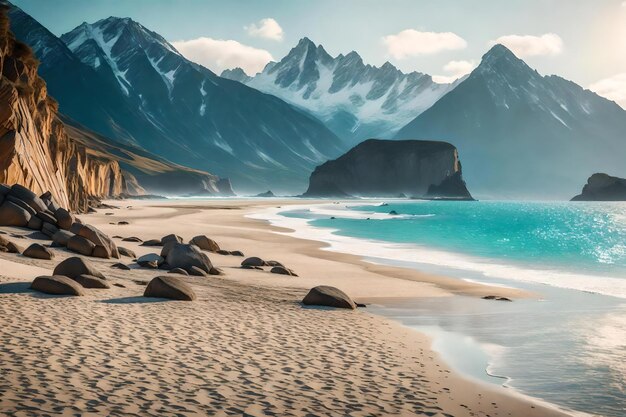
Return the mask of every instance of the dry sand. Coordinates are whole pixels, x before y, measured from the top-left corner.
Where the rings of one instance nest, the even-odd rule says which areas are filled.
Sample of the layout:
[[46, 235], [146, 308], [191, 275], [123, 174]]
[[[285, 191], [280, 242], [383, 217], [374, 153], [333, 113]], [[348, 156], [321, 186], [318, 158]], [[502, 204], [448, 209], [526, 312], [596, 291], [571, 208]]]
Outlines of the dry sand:
[[[125, 285], [107, 290], [89, 290], [86, 297], [54, 297], [28, 291], [28, 284], [37, 274], [50, 273], [56, 263], [72, 254], [57, 248], [55, 261], [35, 260], [0, 252], [0, 415], [194, 416], [199, 415], [358, 416], [414, 415], [449, 416], [550, 416], [564, 413], [499, 388], [468, 380], [452, 372], [431, 350], [427, 337], [361, 309], [357, 311], [305, 308], [298, 303], [309, 288], [323, 283], [340, 287], [358, 301], [370, 301], [380, 297], [443, 297], [458, 293], [473, 295], [495, 294], [512, 297], [532, 296], [513, 289], [492, 288], [412, 271], [366, 264], [356, 257], [320, 251], [321, 244], [274, 233], [277, 229], [243, 216], [268, 205], [294, 204], [288, 201], [220, 201], [192, 203], [186, 202], [116, 201], [110, 203], [127, 209], [103, 209], [81, 218], [111, 235], [137, 236], [145, 240], [175, 233], [187, 239], [202, 233], [214, 238], [223, 248], [283, 262], [301, 276], [296, 278], [237, 268], [243, 258], [210, 254], [213, 263], [224, 270], [225, 276], [204, 278], [188, 277], [199, 299], [189, 303], [141, 298], [146, 281], [161, 273], [144, 269], [121, 271], [109, 267], [118, 260], [93, 260], [110, 281]], [[116, 240], [119, 245], [135, 250], [138, 255], [161, 250]], [[130, 225], [110, 225], [124, 219]], [[14, 239], [25, 247], [29, 239]]]

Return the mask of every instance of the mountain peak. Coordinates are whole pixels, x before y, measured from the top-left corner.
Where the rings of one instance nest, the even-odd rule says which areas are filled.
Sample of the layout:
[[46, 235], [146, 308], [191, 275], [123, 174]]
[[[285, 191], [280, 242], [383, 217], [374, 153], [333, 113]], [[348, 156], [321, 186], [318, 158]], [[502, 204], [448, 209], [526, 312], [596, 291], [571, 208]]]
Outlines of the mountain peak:
[[302, 37], [304, 38], [301, 38], [295, 48], [295, 49], [312, 48], [316, 48], [316, 46], [314, 42], [312, 41], [307, 37]]
[[502, 44], [496, 44], [487, 52], [483, 56], [481, 62], [475, 71], [479, 74], [490, 73], [497, 73], [504, 74], [507, 78], [520, 76], [522, 74], [534, 73], [534, 70], [527, 65], [524, 61], [516, 56], [512, 51]]

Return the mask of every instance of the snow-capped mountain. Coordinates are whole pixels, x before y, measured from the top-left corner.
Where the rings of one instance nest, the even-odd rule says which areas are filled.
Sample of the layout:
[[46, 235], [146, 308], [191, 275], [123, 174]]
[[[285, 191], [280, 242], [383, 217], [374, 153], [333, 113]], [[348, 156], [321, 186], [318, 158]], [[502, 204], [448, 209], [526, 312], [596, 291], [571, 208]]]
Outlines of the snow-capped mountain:
[[456, 146], [463, 157], [463, 170], [466, 182], [478, 196], [512, 197], [565, 198], [574, 194], [590, 174], [596, 172], [608, 172], [620, 176], [626, 175], [624, 160], [626, 153], [626, 112], [615, 103], [558, 76], [542, 76], [502, 45], [496, 45], [484, 55], [479, 66], [453, 90], [399, 131], [395, 138], [425, 138], [448, 141]]
[[389, 138], [407, 123], [432, 105], [445, 94], [453, 88], [455, 84], [436, 84], [429, 75], [416, 72], [405, 74], [388, 62], [379, 67], [364, 64], [360, 56], [355, 51], [332, 58], [321, 45], [315, 45], [309, 38], [304, 38], [279, 62], [270, 62], [264, 70], [253, 77], [249, 77], [239, 68], [224, 71], [221, 76], [242, 82], [261, 91], [275, 95], [315, 115], [348, 144], [352, 145], [370, 137]]

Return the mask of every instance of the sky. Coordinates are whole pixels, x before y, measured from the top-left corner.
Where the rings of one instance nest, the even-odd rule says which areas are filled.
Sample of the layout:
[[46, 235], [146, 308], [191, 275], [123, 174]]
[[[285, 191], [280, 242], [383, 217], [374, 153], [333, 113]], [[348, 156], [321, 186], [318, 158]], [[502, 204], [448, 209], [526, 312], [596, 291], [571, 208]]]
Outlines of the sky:
[[279, 60], [305, 36], [324, 47], [332, 56], [356, 50], [366, 63], [379, 66], [388, 61], [405, 72], [416, 71], [430, 74], [438, 82], [448, 82], [471, 71], [480, 61], [482, 55], [495, 43], [503, 43], [542, 74], [557, 74], [616, 101], [626, 108], [626, 0], [308, 0], [13, 0], [16, 4], [58, 36], [69, 31], [84, 21], [91, 23], [109, 16], [130, 17], [163, 36], [189, 58], [219, 73], [224, 69], [240, 65], [251, 76], [271, 60]]

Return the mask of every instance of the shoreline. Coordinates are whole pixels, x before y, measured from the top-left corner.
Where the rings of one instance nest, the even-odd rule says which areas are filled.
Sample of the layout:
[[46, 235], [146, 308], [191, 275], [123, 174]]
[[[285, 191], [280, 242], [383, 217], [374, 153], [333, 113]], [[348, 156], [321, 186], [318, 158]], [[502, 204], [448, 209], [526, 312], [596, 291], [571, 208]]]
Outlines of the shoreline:
[[[110, 235], [137, 236], [146, 239], [177, 233], [187, 239], [204, 232], [228, 250], [243, 250], [246, 255], [282, 261], [301, 275], [297, 278], [239, 269], [241, 258], [209, 254], [212, 261], [226, 273], [221, 277], [211, 277], [204, 282], [194, 278], [200, 301], [192, 303], [136, 303], [136, 287], [113, 290], [122, 302], [111, 302], [103, 292], [77, 300], [33, 297], [30, 293], [1, 294], [0, 314], [12, 318], [5, 331], [20, 339], [24, 347], [39, 342], [40, 335], [21, 331], [17, 317], [44, 315], [42, 322], [65, 314], [63, 308], [76, 304], [101, 317], [103, 307], [108, 311], [105, 322], [123, 322], [152, 345], [151, 338], [162, 337], [161, 332], [144, 334], [144, 327], [150, 327], [141, 312], [150, 310], [150, 316], [174, 327], [167, 331], [177, 333], [181, 325], [187, 338], [196, 338], [196, 331], [205, 340], [215, 340], [214, 330], [226, 344], [256, 342], [274, 351], [272, 355], [245, 350], [238, 350], [256, 370], [246, 369], [246, 364], [220, 353], [222, 346], [202, 346], [222, 358], [211, 375], [219, 376], [224, 365], [237, 374], [263, 371], [272, 386], [265, 395], [268, 409], [298, 415], [291, 403], [296, 402], [311, 413], [339, 412], [349, 410], [353, 402], [361, 404], [354, 412], [393, 414], [397, 413], [444, 412], [460, 416], [483, 412], [492, 415], [537, 416], [564, 415], [568, 412], [503, 388], [476, 383], [452, 371], [431, 349], [431, 341], [428, 337], [389, 319], [365, 311], [345, 312], [303, 308], [298, 303], [309, 288], [322, 283], [337, 286], [358, 301], [389, 297], [452, 297], [454, 293], [475, 296], [490, 294], [513, 297], [527, 297], [533, 294], [511, 288], [493, 287], [392, 267], [369, 264], [358, 257], [321, 250], [324, 243], [281, 235], [285, 230], [244, 216], [263, 207], [291, 204], [287, 201], [234, 201], [168, 202], [117, 200], [106, 202], [128, 208], [104, 209], [81, 218]], [[1, 259], [12, 266], [1, 273], [1, 282], [27, 282], [43, 268], [50, 268], [51, 261], [40, 261], [0, 254]], [[315, 395], [310, 397], [290, 372], [273, 362], [280, 351], [287, 359], [285, 366], [296, 364], [307, 374]], [[240, 405], [253, 406], [262, 400], [253, 396], [237, 395], [240, 380], [222, 380]], [[176, 315], [214, 323], [211, 328], [188, 328], [159, 311], [158, 307]], [[335, 380], [315, 381], [315, 376], [330, 372], [314, 359], [324, 354], [336, 370], [345, 368], [345, 378], [333, 372]], [[97, 265], [113, 279], [129, 281], [123, 271], [108, 269], [112, 261], [96, 260]], [[253, 312], [265, 320], [253, 319], [260, 333], [245, 332], [247, 339], [243, 342], [239, 333], [223, 330], [233, 328], [247, 329]], [[188, 346], [183, 339], [161, 339], [175, 351], [201, 348]], [[127, 367], [147, 366], [142, 358], [127, 357], [127, 352], [116, 350], [116, 354], [125, 359]], [[77, 335], [68, 327], [61, 338], [43, 342], [45, 347], [51, 343], [66, 344]], [[7, 360], [8, 380], [24, 372], [18, 362]], [[138, 257], [155, 249], [123, 241], [123, 246], [136, 250]], [[132, 268], [131, 278], [150, 278], [158, 273]], [[304, 345], [302, 340], [327, 339], [326, 331], [332, 334], [331, 344]], [[26, 370], [30, 385], [38, 386], [36, 370]], [[9, 410], [27, 400], [9, 395]], [[195, 364], [184, 361], [180, 364], [186, 373], [195, 373]], [[172, 389], [172, 396], [179, 402], [191, 394]], [[148, 378], [158, 385], [166, 375], [154, 375]], [[136, 323], [124, 321], [126, 314], [135, 314]], [[124, 410], [137, 409], [130, 401], [124, 401]], [[203, 402], [197, 399], [196, 411], [205, 412]], [[108, 223], [127, 220], [127, 227]], [[378, 392], [377, 398], [367, 397], [366, 392]], [[23, 303], [11, 302], [12, 298], [20, 297]], [[283, 392], [292, 393], [291, 398], [282, 398]], [[7, 388], [0, 382], [0, 390], [6, 394]], [[1, 333], [3, 343], [10, 335]], [[92, 378], [97, 369], [88, 368]], [[345, 347], [351, 354], [346, 362]], [[275, 338], [278, 328], [282, 338]], [[57, 401], [71, 401], [62, 396]], [[24, 262], [32, 266], [21, 269]], [[232, 401], [226, 394], [222, 400]], [[120, 362], [112, 367], [118, 371]], [[4, 401], [0, 409], [6, 410]]]

